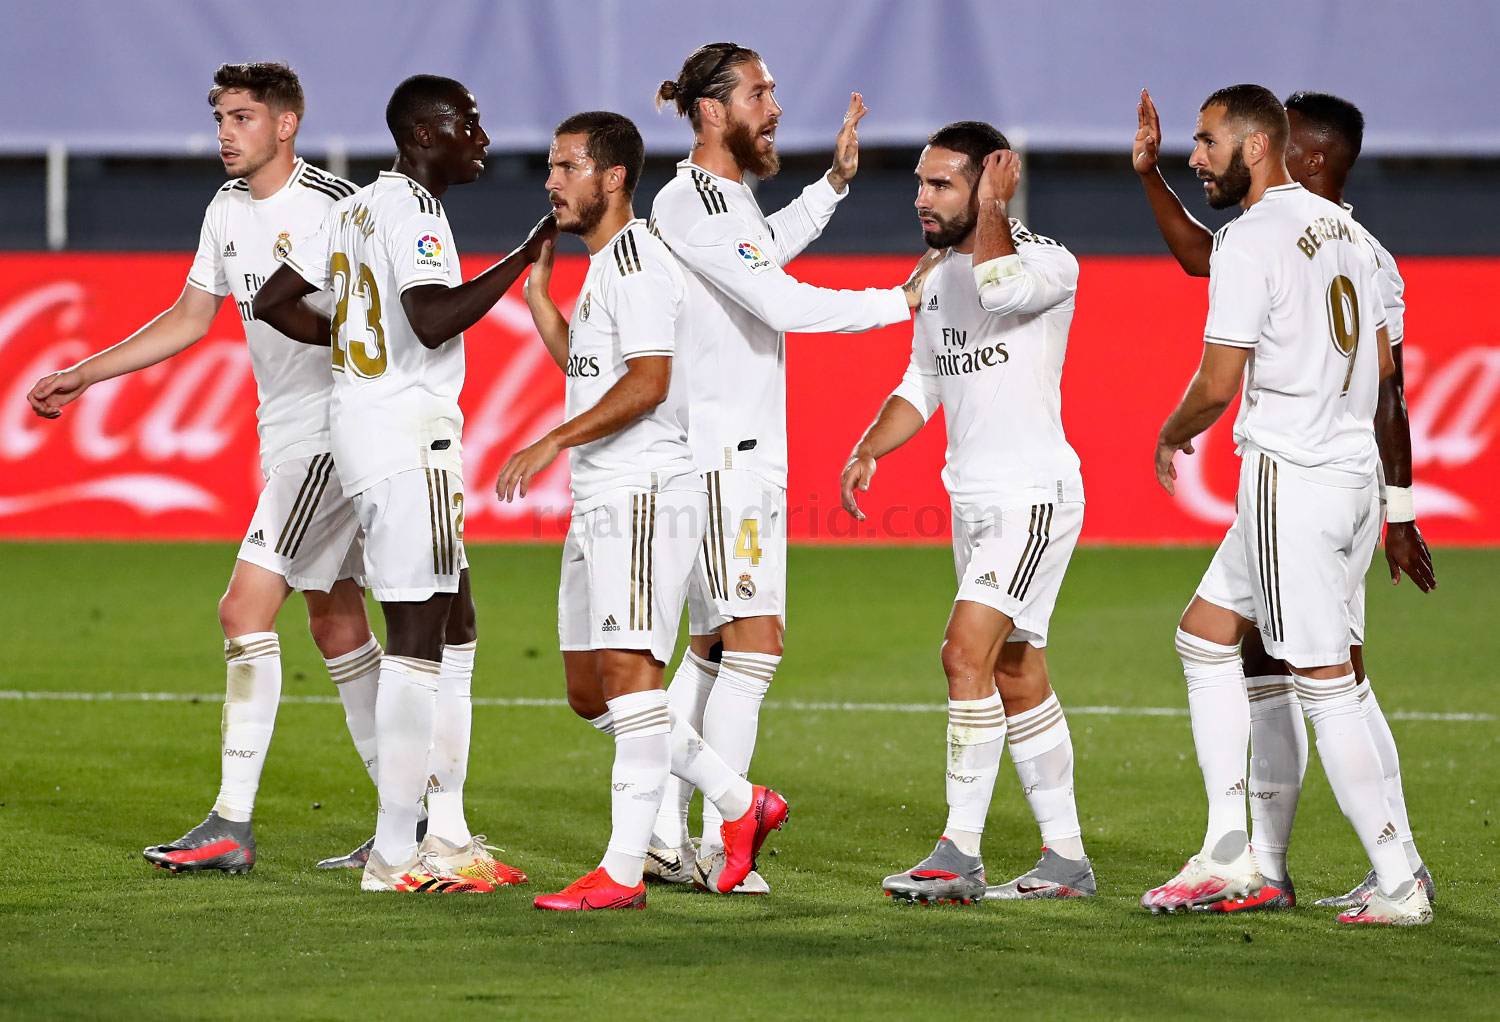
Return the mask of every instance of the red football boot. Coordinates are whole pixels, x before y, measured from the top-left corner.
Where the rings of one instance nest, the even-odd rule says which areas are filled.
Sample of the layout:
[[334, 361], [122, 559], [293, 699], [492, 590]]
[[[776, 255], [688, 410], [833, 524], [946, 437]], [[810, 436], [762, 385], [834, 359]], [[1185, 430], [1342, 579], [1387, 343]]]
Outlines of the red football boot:
[[614, 909], [644, 909], [646, 905], [646, 889], [643, 881], [634, 887], [626, 887], [615, 882], [602, 866], [577, 880], [558, 893], [540, 896], [534, 899], [534, 908], [555, 911], [576, 911]]
[[781, 828], [789, 815], [789, 804], [780, 794], [764, 786], [753, 785], [750, 809], [738, 819], [721, 823], [724, 857], [723, 866], [717, 878], [716, 888], [719, 893], [727, 894], [733, 891], [755, 867], [756, 856], [770, 832]]

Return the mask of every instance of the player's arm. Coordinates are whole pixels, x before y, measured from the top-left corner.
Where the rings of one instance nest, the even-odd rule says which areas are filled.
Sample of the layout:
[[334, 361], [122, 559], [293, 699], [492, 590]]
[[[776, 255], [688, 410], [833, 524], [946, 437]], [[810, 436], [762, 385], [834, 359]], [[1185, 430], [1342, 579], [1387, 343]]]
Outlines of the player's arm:
[[1431, 553], [1416, 524], [1412, 493], [1413, 478], [1410, 427], [1404, 392], [1404, 377], [1401, 345], [1390, 345], [1392, 372], [1381, 382], [1374, 426], [1385, 480], [1386, 524], [1384, 551], [1394, 586], [1404, 572], [1422, 592], [1429, 592], [1437, 586]]
[[779, 256], [777, 261], [783, 266], [790, 262], [823, 233], [839, 202], [848, 194], [848, 185], [858, 171], [859, 153], [857, 125], [868, 111], [859, 92], [851, 94], [841, 129], [836, 139], [832, 166], [825, 175], [806, 188], [791, 203], [766, 218], [771, 226]]
[[977, 188], [978, 214], [973, 262], [975, 281], [981, 305], [987, 311], [1000, 315], [1039, 313], [1071, 300], [1076, 292], [1078, 270], [1076, 258], [1058, 245], [1027, 245], [1025, 255], [1018, 252], [1011, 230], [1008, 208], [1020, 181], [1020, 157], [1012, 150], [1002, 150], [985, 156]]
[[1208, 277], [1213, 240], [1213, 232], [1189, 214], [1160, 172], [1158, 164], [1161, 135], [1159, 117], [1147, 90], [1143, 88], [1138, 105], [1138, 128], [1132, 152], [1132, 165], [1140, 178], [1158, 228], [1170, 251], [1190, 276]]
[[1195, 453], [1191, 441], [1219, 419], [1239, 390], [1245, 366], [1250, 356], [1251, 348], [1210, 342], [1205, 345], [1201, 362], [1183, 397], [1160, 431], [1156, 452], [1156, 472], [1158, 481], [1169, 494], [1175, 493], [1174, 482], [1176, 478], [1173, 456], [1179, 449], [1187, 454]]
[[288, 338], [309, 345], [327, 347], [331, 345], [331, 324], [328, 316], [301, 299], [319, 290], [288, 263], [283, 263], [257, 292], [252, 307], [254, 316]]
[[553, 214], [549, 213], [536, 226], [524, 242], [504, 258], [472, 279], [454, 287], [433, 283], [406, 288], [401, 293], [401, 303], [415, 334], [424, 347], [434, 349], [473, 326], [495, 305], [527, 268], [537, 260], [544, 242], [556, 238], [557, 230]]
[[127, 374], [156, 364], [186, 349], [205, 336], [223, 300], [222, 296], [210, 293], [188, 283], [172, 306], [119, 343], [88, 357], [71, 367], [45, 376], [27, 394], [29, 405], [38, 416], [51, 419], [59, 417], [64, 406], [77, 399], [93, 384]]
[[637, 356], [627, 361], [624, 375], [590, 408], [555, 428], [535, 443], [512, 456], [503, 467], [496, 485], [497, 496], [508, 503], [516, 496], [524, 497], [531, 480], [554, 460], [561, 451], [611, 435], [631, 424], [662, 402], [669, 392], [672, 356]]
[[929, 354], [920, 321], [913, 337], [913, 354], [901, 382], [883, 404], [875, 419], [866, 430], [852, 451], [841, 474], [840, 487], [842, 505], [847, 512], [861, 522], [866, 517], [858, 505], [855, 491], [867, 491], [875, 475], [878, 460], [901, 446], [914, 437], [940, 406], [941, 398], [936, 368]]
[[568, 323], [549, 295], [549, 286], [555, 251], [555, 243], [549, 239], [542, 244], [540, 253], [527, 278], [523, 290], [534, 324], [549, 354], [560, 368], [566, 368], [569, 348]]

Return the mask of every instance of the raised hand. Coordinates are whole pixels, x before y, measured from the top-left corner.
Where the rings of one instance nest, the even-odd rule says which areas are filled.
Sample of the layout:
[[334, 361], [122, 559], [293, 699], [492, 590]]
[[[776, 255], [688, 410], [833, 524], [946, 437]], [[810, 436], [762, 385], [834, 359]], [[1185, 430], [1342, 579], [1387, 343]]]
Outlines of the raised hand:
[[534, 262], [540, 258], [544, 244], [550, 242], [555, 242], [558, 235], [558, 230], [554, 213], [549, 212], [540, 220], [527, 237], [522, 247], [528, 262]]
[[868, 111], [860, 93], [854, 92], [851, 96], [841, 129], [836, 139], [833, 163], [827, 177], [830, 185], [841, 194], [858, 171], [859, 159], [858, 123]]
[[37, 382], [26, 396], [34, 413], [42, 418], [55, 419], [61, 415], [61, 409], [82, 395], [89, 385], [85, 380], [82, 373], [73, 368], [50, 374]]
[[1138, 104], [1138, 130], [1136, 134], [1132, 151], [1132, 166], [1138, 174], [1145, 175], [1157, 169], [1161, 137], [1160, 122], [1156, 109], [1148, 91], [1143, 87]]
[[987, 155], [984, 159], [977, 189], [977, 198], [980, 203], [999, 201], [1003, 206], [1009, 203], [1018, 188], [1021, 174], [1021, 158], [1014, 150], [998, 150]]
[[550, 279], [554, 263], [555, 241], [551, 239], [545, 239], [541, 244], [539, 254], [533, 263], [524, 286], [528, 299], [534, 295], [545, 297], [549, 295]]
[[1421, 592], [1429, 592], [1437, 586], [1431, 554], [1415, 522], [1387, 523], [1384, 550], [1393, 585], [1398, 585], [1402, 572], [1409, 576]]

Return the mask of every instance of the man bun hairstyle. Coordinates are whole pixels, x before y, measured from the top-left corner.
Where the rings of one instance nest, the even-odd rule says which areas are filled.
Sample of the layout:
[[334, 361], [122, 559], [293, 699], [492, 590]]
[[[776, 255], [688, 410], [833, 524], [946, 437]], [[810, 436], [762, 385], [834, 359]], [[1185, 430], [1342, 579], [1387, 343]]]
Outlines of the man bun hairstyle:
[[1325, 93], [1308, 91], [1298, 91], [1289, 96], [1284, 105], [1288, 112], [1294, 111], [1316, 129], [1347, 149], [1348, 158], [1351, 163], [1361, 152], [1365, 121], [1362, 112], [1355, 104], [1340, 97]]
[[387, 126], [398, 145], [410, 138], [416, 125], [428, 122], [454, 108], [457, 101], [468, 94], [467, 88], [455, 79], [429, 74], [418, 74], [403, 80], [392, 93], [385, 112]]
[[1003, 133], [988, 123], [970, 120], [950, 123], [931, 134], [926, 141], [927, 147], [943, 148], [965, 155], [969, 162], [966, 172], [971, 180], [977, 179], [982, 170], [983, 161], [989, 154], [998, 150], [1007, 150], [1012, 148]]
[[572, 115], [559, 124], [553, 135], [584, 134], [587, 139], [585, 148], [588, 156], [599, 170], [621, 165], [625, 170], [624, 189], [627, 195], [632, 195], [643, 171], [645, 156], [643, 139], [637, 127], [629, 118], [617, 113], [605, 111], [590, 111]]
[[1264, 132], [1275, 150], [1284, 150], [1290, 133], [1286, 109], [1278, 98], [1267, 88], [1254, 84], [1240, 84], [1215, 90], [1200, 106], [1200, 112], [1212, 105], [1224, 106], [1228, 119], [1244, 122], [1252, 129]]
[[664, 80], [656, 92], [655, 104], [658, 111], [665, 103], [673, 103], [679, 116], [687, 116], [696, 131], [700, 126], [698, 101], [705, 98], [726, 102], [740, 78], [736, 70], [740, 65], [762, 59], [756, 51], [732, 42], [717, 42], [699, 46], [684, 62], [676, 80]]
[[209, 90], [207, 99], [210, 106], [214, 106], [225, 93], [231, 91], [245, 91], [257, 102], [265, 104], [275, 114], [288, 111], [295, 113], [300, 121], [305, 109], [304, 93], [298, 76], [287, 64], [280, 62], [250, 62], [252, 63], [222, 64], [213, 75], [213, 87]]

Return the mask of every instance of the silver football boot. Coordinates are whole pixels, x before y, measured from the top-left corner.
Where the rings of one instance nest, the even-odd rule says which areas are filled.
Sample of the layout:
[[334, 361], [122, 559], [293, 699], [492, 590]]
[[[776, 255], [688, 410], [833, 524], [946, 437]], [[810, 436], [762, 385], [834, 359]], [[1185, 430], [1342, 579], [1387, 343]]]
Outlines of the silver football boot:
[[969, 905], [982, 899], [986, 894], [985, 872], [981, 857], [963, 854], [952, 841], [943, 836], [930, 855], [909, 870], [885, 878], [882, 887], [887, 896], [910, 903], [949, 902]]
[[1056, 898], [1090, 897], [1096, 894], [1096, 883], [1091, 864], [1086, 856], [1079, 860], [1067, 859], [1050, 849], [1044, 847], [1040, 858], [1032, 869], [1007, 883], [989, 887], [983, 892], [986, 900], [1030, 900]]
[[[1343, 895], [1333, 896], [1317, 900], [1314, 904], [1320, 907], [1328, 907], [1344, 909], [1353, 909], [1365, 904], [1378, 889], [1376, 873], [1372, 868], [1359, 884]], [[1435, 905], [1436, 901], [1434, 881], [1425, 863], [1414, 872], [1415, 881], [1426, 893], [1429, 906]]]

